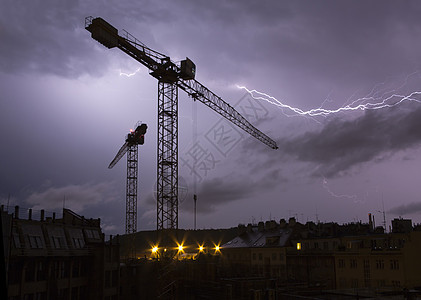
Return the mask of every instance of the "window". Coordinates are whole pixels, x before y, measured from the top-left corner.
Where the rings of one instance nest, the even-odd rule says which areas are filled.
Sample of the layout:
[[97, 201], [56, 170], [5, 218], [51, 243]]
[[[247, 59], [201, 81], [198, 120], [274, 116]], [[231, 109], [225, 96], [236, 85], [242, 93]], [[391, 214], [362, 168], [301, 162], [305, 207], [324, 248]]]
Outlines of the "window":
[[75, 237], [71, 240], [73, 240], [73, 244], [74, 248], [83, 248], [85, 245], [83, 238]]
[[34, 300], [34, 294], [25, 294], [23, 298], [25, 300]]
[[64, 239], [63, 237], [59, 236], [53, 236], [52, 239], [52, 244], [55, 249], [61, 249], [65, 248]]
[[47, 275], [46, 264], [44, 261], [39, 261], [36, 263], [37, 269], [37, 281], [42, 281], [46, 280]]
[[86, 229], [85, 232], [87, 238], [90, 239], [100, 239], [100, 236], [97, 230], [90, 229]]
[[28, 235], [29, 243], [31, 248], [36, 249], [40, 248], [39, 249], [43, 248], [43, 246], [42, 241], [40, 236], [30, 235]]
[[357, 268], [357, 261], [355, 259], [351, 259], [350, 262], [350, 268], [355, 268], [353, 269]]
[[13, 240], [15, 248], [21, 248], [22, 246], [20, 242], [19, 235], [17, 228], [14, 227], [13, 230]]
[[53, 264], [53, 270], [54, 276], [58, 279], [64, 278], [68, 278], [69, 276], [69, 263], [65, 261], [55, 261]]
[[392, 285], [395, 287], [400, 287], [400, 281], [398, 281], [392, 280]]
[[397, 260], [390, 260], [390, 269], [393, 270], [399, 270], [399, 261]]
[[253, 253], [252, 258], [253, 256], [253, 260], [256, 260], [256, 253]]
[[263, 260], [263, 256], [262, 253], [259, 253], [259, 260]]
[[71, 300], [78, 300], [79, 288], [77, 287], [72, 287], [71, 292]]
[[105, 287], [107, 288], [111, 286], [111, 280], [110, 275], [111, 277], [111, 272], [109, 271], [105, 271]]
[[111, 285], [113, 287], [117, 287], [118, 285], [118, 272], [117, 270], [113, 270], [112, 272]]
[[67, 288], [62, 288], [64, 289], [59, 289], [58, 292], [58, 299], [61, 299], [59, 300], [64, 299], [62, 300], [68, 299], [69, 289]]
[[77, 260], [73, 262], [72, 269], [72, 278], [76, 278], [79, 277], [80, 273], [80, 261]]
[[47, 295], [46, 292], [38, 292], [34, 294], [34, 297], [35, 295], [34, 300], [45, 300], [47, 299]]
[[376, 269], [384, 269], [384, 260], [380, 259], [378, 260], [376, 260]]
[[[25, 271], [24, 269], [25, 275], [25, 281], [28, 282], [33, 281], [35, 280], [35, 276], [36, 268], [35, 261], [31, 260], [29, 261], [28, 261], [25, 267]], [[33, 297], [32, 293], [31, 296], [27, 296], [29, 297]]]
[[277, 254], [276, 253], [272, 253], [272, 260], [275, 260], [273, 261], [277, 260]]

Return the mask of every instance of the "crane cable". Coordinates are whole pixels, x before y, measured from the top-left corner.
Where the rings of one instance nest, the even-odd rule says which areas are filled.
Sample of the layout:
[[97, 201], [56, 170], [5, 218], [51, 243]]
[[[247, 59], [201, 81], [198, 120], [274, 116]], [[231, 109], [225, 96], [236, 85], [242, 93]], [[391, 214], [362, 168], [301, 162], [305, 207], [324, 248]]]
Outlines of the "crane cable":
[[[196, 157], [194, 157], [193, 162], [193, 190], [194, 210], [194, 230], [196, 230], [196, 212], [197, 192], [197, 186], [196, 165], [197, 161]], [[193, 119], [192, 126], [192, 137], [193, 147], [196, 145], [197, 141], [197, 105], [196, 100], [192, 101], [192, 121]]]

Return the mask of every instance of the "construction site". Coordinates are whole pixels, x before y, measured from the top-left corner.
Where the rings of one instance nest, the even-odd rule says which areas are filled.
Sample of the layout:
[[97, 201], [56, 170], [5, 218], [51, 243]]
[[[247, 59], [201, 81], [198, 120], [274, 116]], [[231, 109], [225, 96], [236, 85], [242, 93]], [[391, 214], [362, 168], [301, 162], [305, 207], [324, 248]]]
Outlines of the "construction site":
[[196, 203], [199, 196], [193, 191], [194, 213], [194, 229], [179, 229], [180, 180], [179, 171], [179, 91], [185, 92], [192, 101], [199, 102], [263, 145], [273, 150], [278, 149], [278, 143], [253, 125], [231, 105], [196, 79], [196, 64], [188, 57], [176, 63], [168, 56], [150, 48], [126, 31], [120, 31], [102, 18], [89, 16], [85, 20], [85, 28], [94, 40], [109, 49], [116, 48], [145, 67], [151, 76], [158, 81], [157, 110], [156, 212], [156, 230], [138, 231], [139, 176], [143, 175], [138, 160], [151, 159], [142, 155], [142, 145], [148, 142], [148, 124], [139, 122], [125, 135], [123, 144], [109, 165], [110, 170], [126, 155], [125, 200], [125, 232], [117, 235], [105, 236], [99, 216], [83, 216], [63, 206], [62, 212], [49, 213], [45, 210], [26, 209], [18, 206], [1, 206], [2, 256], [2, 299], [15, 300], [127, 300], [150, 299], [184, 300], [207, 299], [246, 300], [314, 299], [421, 299], [421, 225], [412, 223], [411, 219], [395, 218], [388, 227], [385, 216], [382, 226], [376, 226], [373, 216], [367, 211], [367, 220], [343, 224], [315, 221], [299, 222], [296, 217], [239, 224], [236, 228], [196, 229]]

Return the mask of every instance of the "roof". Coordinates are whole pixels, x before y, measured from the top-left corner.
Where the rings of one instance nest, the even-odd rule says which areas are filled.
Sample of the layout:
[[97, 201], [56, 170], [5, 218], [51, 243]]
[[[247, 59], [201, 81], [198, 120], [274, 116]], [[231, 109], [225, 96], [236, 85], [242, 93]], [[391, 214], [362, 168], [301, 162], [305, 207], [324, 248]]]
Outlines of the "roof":
[[292, 229], [279, 229], [279, 228], [267, 231], [259, 231], [257, 227], [252, 227], [242, 234], [236, 237], [222, 246], [223, 249], [232, 248], [240, 248], [263, 247], [285, 247], [292, 233]]

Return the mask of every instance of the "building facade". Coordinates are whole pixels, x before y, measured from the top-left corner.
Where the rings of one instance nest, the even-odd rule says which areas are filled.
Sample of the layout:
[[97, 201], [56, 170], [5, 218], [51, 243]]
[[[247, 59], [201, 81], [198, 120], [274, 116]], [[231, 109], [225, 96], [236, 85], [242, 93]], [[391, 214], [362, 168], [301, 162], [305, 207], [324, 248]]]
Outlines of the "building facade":
[[63, 209], [63, 217], [59, 219], [54, 216], [45, 218], [44, 211], [40, 211], [40, 217], [37, 221], [32, 218], [32, 211], [28, 210], [28, 217], [24, 219], [19, 218], [19, 207], [16, 207], [11, 221], [10, 232], [3, 232], [10, 244], [10, 252], [7, 258], [7, 287], [9, 300], [81, 300], [88, 299], [115, 300], [119, 299], [119, 245], [105, 242], [101, 231], [99, 219], [86, 219], [67, 209]]

